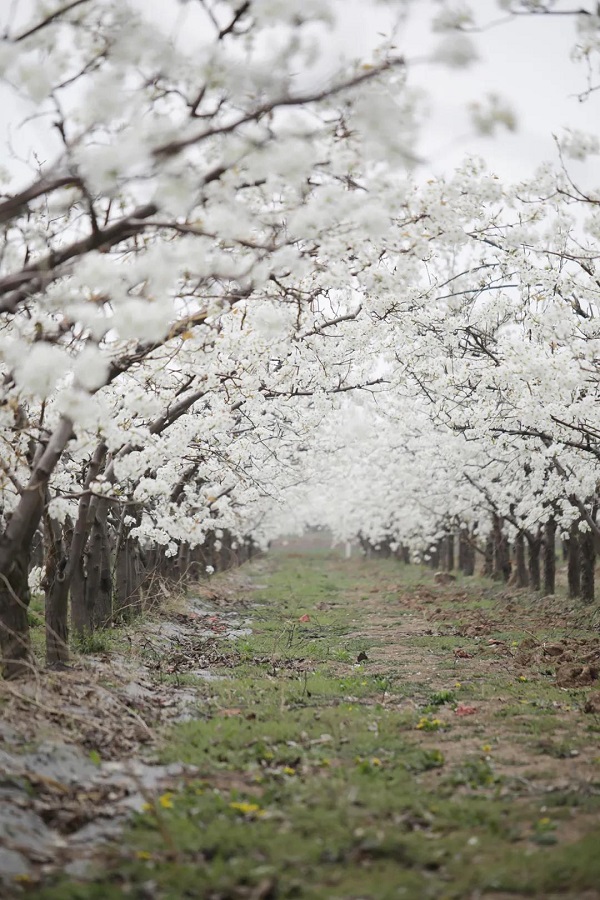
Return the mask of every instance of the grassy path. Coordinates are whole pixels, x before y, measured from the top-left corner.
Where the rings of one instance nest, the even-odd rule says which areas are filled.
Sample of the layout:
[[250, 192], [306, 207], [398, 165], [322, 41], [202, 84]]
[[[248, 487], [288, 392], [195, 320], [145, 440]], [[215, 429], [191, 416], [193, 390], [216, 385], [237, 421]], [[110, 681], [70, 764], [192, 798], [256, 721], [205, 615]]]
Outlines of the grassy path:
[[222, 680], [192, 683], [198, 694], [197, 717], [168, 730], [161, 753], [165, 761], [182, 761], [198, 768], [172, 792], [154, 798], [136, 819], [121, 847], [107, 849], [94, 882], [66, 882], [35, 894], [45, 900], [111, 900], [116, 897], [215, 900], [286, 898], [354, 898], [358, 900], [531, 897], [588, 900], [600, 897], [600, 684], [595, 679], [600, 642], [575, 612], [564, 614], [559, 603], [512, 596], [490, 584], [460, 582], [438, 587], [429, 573], [391, 561], [342, 560], [333, 555], [278, 553], [244, 568], [261, 586], [247, 595], [254, 632], [237, 640]]

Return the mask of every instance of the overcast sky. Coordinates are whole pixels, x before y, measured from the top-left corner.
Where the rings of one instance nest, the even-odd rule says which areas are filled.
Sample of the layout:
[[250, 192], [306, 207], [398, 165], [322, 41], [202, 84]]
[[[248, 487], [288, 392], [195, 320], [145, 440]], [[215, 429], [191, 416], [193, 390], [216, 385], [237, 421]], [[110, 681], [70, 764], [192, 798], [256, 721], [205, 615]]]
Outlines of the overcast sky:
[[[466, 153], [475, 153], [484, 157], [498, 174], [510, 179], [519, 179], [532, 173], [542, 160], [557, 159], [552, 134], [559, 134], [564, 126], [597, 132], [600, 124], [600, 101], [596, 93], [584, 104], [576, 98], [586, 87], [586, 71], [582, 65], [571, 61], [570, 54], [576, 38], [576, 16], [520, 16], [509, 22], [495, 0], [472, 0], [471, 6], [484, 30], [473, 36], [481, 60], [465, 70], [451, 70], [437, 66], [418, 64], [411, 69], [411, 83], [423, 87], [429, 96], [429, 111], [422, 128], [419, 151], [426, 171], [438, 173], [459, 164]], [[345, 0], [341, 28], [346, 51], [366, 55], [377, 40], [377, 32], [389, 30], [391, 18], [375, 0]], [[431, 33], [428, 23], [441, 4], [435, 0], [413, 0], [411, 11], [399, 33], [399, 47], [409, 60], [418, 60], [432, 51], [440, 37]], [[492, 138], [477, 137], [469, 120], [467, 106], [490, 91], [505, 97], [516, 113], [518, 129], [514, 134], [502, 129]], [[557, 1], [555, 10], [578, 8], [586, 3]]]
[[[542, 160], [557, 159], [552, 136], [567, 126], [593, 131], [598, 129], [600, 106], [596, 93], [584, 104], [576, 97], [586, 86], [586, 73], [582, 65], [570, 62], [570, 53], [575, 40], [575, 16], [518, 17], [515, 21], [491, 25], [504, 17], [495, 0], [474, 0], [471, 4], [484, 31], [474, 36], [481, 60], [466, 70], [454, 71], [422, 62], [440, 38], [429, 31], [430, 18], [440, 6], [438, 0], [412, 0], [409, 15], [397, 34], [399, 49], [411, 63], [411, 84], [424, 88], [429, 98], [418, 150], [424, 176], [448, 171], [470, 153], [482, 155], [497, 174], [512, 180], [528, 176]], [[374, 0], [338, 0], [339, 22], [330, 47], [331, 63], [338, 57], [369, 59], [382, 34], [390, 34], [400, 2], [384, 4]], [[2, 85], [0, 89], [0, 120], [2, 162], [7, 163], [6, 139], [10, 131], [12, 142], [21, 152], [34, 144], [49, 160], [58, 151], [45, 122], [35, 122], [17, 130], [14, 124], [32, 113], [32, 108]], [[504, 96], [516, 113], [518, 128], [514, 135], [502, 130], [492, 138], [477, 137], [467, 115], [468, 103], [480, 100], [489, 91]], [[183, 8], [174, 0], [144, 0], [140, 7], [171, 31], [176, 21], [185, 33], [185, 17], [181, 18]], [[574, 173], [588, 182], [596, 179], [594, 167], [588, 163], [586, 168], [574, 164]], [[20, 19], [26, 16], [31, 7], [31, 0], [15, 0]], [[5, 18], [10, 5], [7, 0], [0, 0], [0, 20]], [[557, 1], [555, 9], [572, 8], [578, 4]]]

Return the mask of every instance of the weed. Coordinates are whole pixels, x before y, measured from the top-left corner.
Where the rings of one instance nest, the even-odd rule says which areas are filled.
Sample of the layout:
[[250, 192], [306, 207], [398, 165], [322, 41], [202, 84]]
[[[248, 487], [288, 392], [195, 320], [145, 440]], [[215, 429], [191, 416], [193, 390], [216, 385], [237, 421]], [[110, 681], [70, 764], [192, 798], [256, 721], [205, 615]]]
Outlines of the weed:
[[111, 647], [111, 633], [106, 630], [99, 630], [92, 632], [86, 632], [74, 635], [73, 640], [74, 646], [77, 651], [83, 654], [90, 654], [107, 652]]

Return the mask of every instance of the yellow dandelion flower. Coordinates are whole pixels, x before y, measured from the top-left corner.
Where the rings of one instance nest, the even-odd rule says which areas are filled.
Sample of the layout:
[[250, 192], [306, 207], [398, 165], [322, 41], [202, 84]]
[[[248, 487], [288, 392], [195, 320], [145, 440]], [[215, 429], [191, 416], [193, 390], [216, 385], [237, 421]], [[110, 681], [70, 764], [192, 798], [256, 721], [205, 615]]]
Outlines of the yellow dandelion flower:
[[230, 808], [243, 815], [255, 815], [261, 813], [260, 807], [258, 804], [246, 802], [234, 802], [229, 804]]
[[160, 806], [165, 809], [169, 809], [173, 808], [173, 799], [172, 801], [173, 793], [167, 792], [159, 797], [158, 801]]

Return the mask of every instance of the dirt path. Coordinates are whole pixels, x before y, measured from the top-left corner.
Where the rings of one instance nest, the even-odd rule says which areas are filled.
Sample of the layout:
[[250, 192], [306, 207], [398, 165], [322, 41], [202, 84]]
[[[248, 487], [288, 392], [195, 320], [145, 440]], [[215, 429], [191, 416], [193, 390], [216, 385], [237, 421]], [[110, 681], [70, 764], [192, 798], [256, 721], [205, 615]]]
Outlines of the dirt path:
[[[175, 610], [148, 630], [138, 629], [130, 657], [108, 655], [103, 665], [113, 667], [112, 685], [104, 668], [100, 687], [122, 702], [127, 683], [131, 701], [124, 719], [126, 736], [138, 717], [152, 732], [146, 741], [129, 744], [137, 766], [160, 777], [147, 783], [121, 770], [128, 758], [116, 750], [113, 759], [91, 759], [101, 773], [122, 777], [114, 801], [118, 833], [100, 846], [91, 838], [83, 865], [73, 865], [82, 828], [109, 816], [109, 792], [101, 795], [105, 811], [82, 825], [73, 811], [90, 809], [102, 778], [54, 797], [54, 828], [63, 842], [63, 863], [70, 865], [66, 879], [58, 874], [57, 863], [33, 863], [28, 877], [9, 884], [12, 893], [48, 900], [113, 900], [125, 896], [138, 900], [311, 898], [327, 900], [443, 900], [525, 897], [597, 900], [600, 896], [600, 683], [597, 676], [600, 651], [594, 611], [568, 610], [564, 600], [510, 594], [498, 586], [473, 580], [437, 586], [430, 572], [391, 561], [346, 560], [313, 547], [308, 554], [289, 547], [211, 584], [210, 607]], [[35, 802], [48, 802], [49, 789], [29, 777]], [[100, 706], [78, 694], [79, 709], [98, 718]], [[72, 810], [75, 829], [55, 826], [63, 809]], [[73, 729], [69, 742], [80, 754], [85, 749]], [[124, 836], [126, 805], [131, 817]]]

